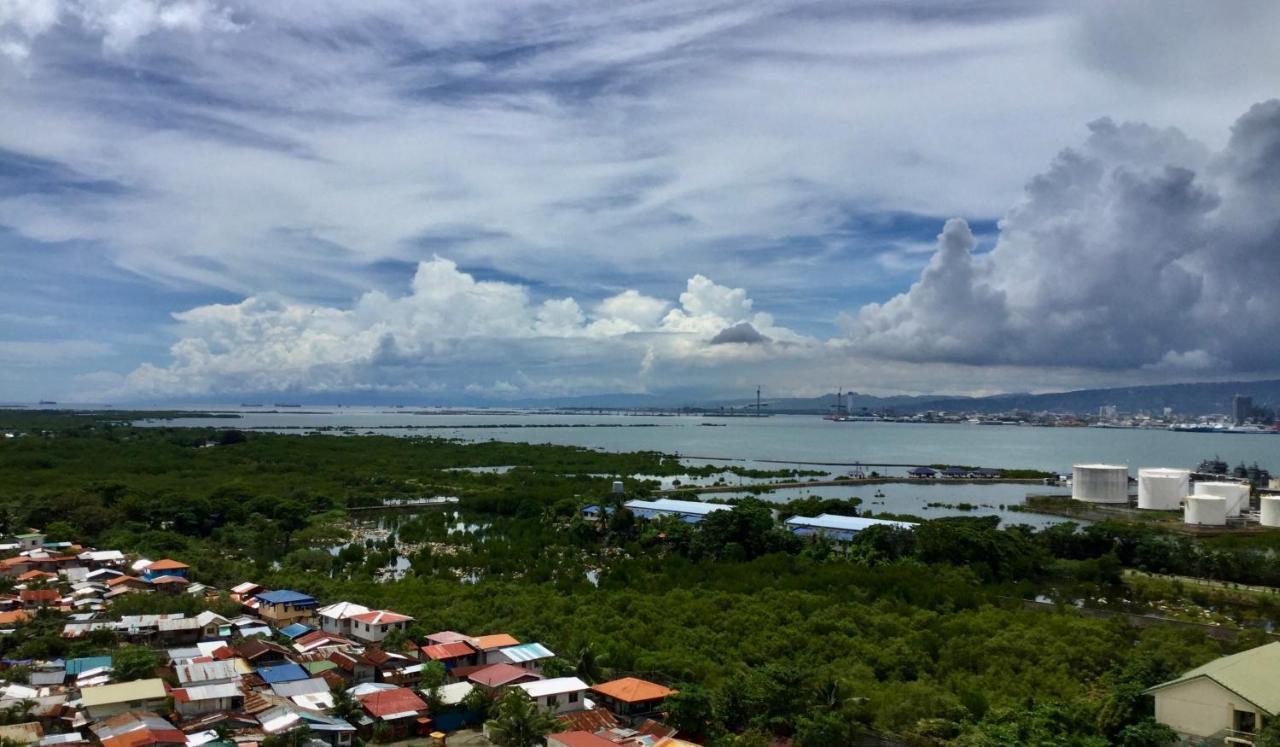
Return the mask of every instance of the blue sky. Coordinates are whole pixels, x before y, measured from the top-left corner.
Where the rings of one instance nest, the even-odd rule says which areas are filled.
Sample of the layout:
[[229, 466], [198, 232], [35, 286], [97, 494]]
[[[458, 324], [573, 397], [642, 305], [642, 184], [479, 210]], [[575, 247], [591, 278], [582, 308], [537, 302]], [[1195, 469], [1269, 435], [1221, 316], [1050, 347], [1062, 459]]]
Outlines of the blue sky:
[[841, 387], [876, 393], [983, 393], [1276, 375], [1280, 360], [1256, 344], [1276, 332], [1268, 277], [1275, 277], [1275, 186], [1263, 177], [1280, 136], [1276, 78], [1280, 11], [1273, 3], [1113, 2], [796, 2], [699, 0], [635, 2], [242, 2], [238, 0], [0, 0], [0, 401], [226, 401], [278, 392], [358, 399], [377, 393], [418, 401], [459, 402], [614, 392], [693, 392], [735, 397], [761, 383], [776, 394], [812, 395]]

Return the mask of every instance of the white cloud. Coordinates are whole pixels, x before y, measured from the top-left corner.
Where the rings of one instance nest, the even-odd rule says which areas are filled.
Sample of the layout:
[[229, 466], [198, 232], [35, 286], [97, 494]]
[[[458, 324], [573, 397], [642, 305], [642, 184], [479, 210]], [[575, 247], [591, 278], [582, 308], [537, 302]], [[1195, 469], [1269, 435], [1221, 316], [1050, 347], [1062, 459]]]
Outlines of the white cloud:
[[[754, 313], [744, 290], [720, 286], [701, 275], [691, 279], [678, 307], [679, 325], [657, 315], [666, 303], [628, 290], [597, 303], [588, 315], [573, 298], [554, 298], [535, 303], [525, 285], [476, 279], [440, 257], [419, 264], [409, 294], [397, 297], [369, 291], [347, 309], [293, 302], [273, 297], [252, 297], [235, 304], [206, 305], [175, 314], [181, 337], [171, 348], [172, 363], [165, 366], [145, 364], [117, 383], [102, 377], [111, 387], [82, 393], [89, 398], [155, 399], [234, 392], [378, 390], [483, 394], [493, 396], [534, 395], [569, 386], [597, 390], [605, 384], [632, 391], [645, 388], [644, 378], [674, 366], [710, 367], [732, 360], [761, 360], [796, 354], [799, 343], [816, 350], [817, 342], [772, 324], [767, 314]], [[772, 346], [758, 333], [751, 346], [713, 345], [709, 338], [726, 325], [750, 325], [748, 319], [761, 321], [772, 334], [791, 340], [790, 350]], [[734, 347], [751, 347], [751, 351], [728, 351]]]
[[1215, 153], [1175, 130], [1101, 120], [1092, 124], [1090, 137], [1082, 146], [1061, 152], [1048, 171], [1029, 182], [1026, 198], [1005, 216], [996, 248], [986, 256], [972, 256], [974, 243], [963, 220], [948, 221], [931, 262], [910, 290], [884, 303], [867, 305], [845, 322], [851, 341], [870, 353], [904, 360], [1162, 370], [1266, 371], [1280, 367], [1280, 355], [1272, 344], [1280, 311], [1272, 280], [1280, 273], [1280, 216], [1275, 211], [1280, 185], [1280, 99], [1252, 106], [1234, 125], [1228, 146]]

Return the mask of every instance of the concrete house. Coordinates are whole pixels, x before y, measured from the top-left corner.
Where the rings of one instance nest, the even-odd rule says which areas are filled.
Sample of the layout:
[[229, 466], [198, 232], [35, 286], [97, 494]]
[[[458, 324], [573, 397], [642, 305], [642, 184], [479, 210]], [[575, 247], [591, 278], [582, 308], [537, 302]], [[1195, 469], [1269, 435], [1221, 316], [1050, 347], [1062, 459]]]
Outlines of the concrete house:
[[313, 596], [290, 590], [279, 590], [256, 594], [254, 598], [259, 604], [257, 611], [260, 617], [279, 628], [295, 622], [308, 622], [314, 619], [318, 605], [317, 601]]
[[633, 724], [642, 719], [656, 717], [661, 711], [667, 698], [675, 692], [665, 686], [634, 677], [625, 677], [594, 685], [591, 689], [598, 704], [603, 706], [627, 722]]
[[585, 709], [584, 701], [589, 687], [586, 682], [576, 677], [560, 677], [517, 684], [516, 686], [524, 690], [537, 704], [541, 710], [556, 715]]
[[1264, 721], [1280, 714], [1280, 641], [1214, 660], [1175, 679], [1155, 686], [1146, 691], [1154, 697], [1156, 719], [1185, 737], [1223, 740], [1231, 737], [1236, 744], [1252, 744], [1252, 739], [1262, 728]]
[[352, 632], [352, 618], [371, 611], [365, 606], [349, 602], [339, 602], [319, 609], [318, 614], [320, 625], [320, 629], [324, 632], [350, 638]]
[[372, 644], [380, 643], [394, 630], [405, 631], [413, 618], [409, 616], [385, 610], [375, 610], [357, 614], [350, 617], [350, 637], [361, 642]]

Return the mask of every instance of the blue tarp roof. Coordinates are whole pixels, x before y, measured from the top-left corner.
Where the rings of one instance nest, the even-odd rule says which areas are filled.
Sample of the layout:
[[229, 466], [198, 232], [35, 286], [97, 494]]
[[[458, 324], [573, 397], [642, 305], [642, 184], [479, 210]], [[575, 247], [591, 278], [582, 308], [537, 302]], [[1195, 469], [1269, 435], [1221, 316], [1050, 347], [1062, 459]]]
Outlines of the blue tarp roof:
[[67, 660], [65, 664], [65, 670], [67, 674], [74, 676], [88, 670], [112, 666], [112, 658], [109, 656], [94, 656], [92, 657], [84, 657]]
[[258, 594], [256, 598], [268, 604], [305, 604], [309, 603], [313, 604], [317, 602], [314, 597], [292, 590], [277, 590]]
[[273, 684], [308, 679], [312, 676], [302, 667], [295, 663], [287, 663], [278, 665], [259, 668], [255, 671], [266, 683]]
[[301, 636], [313, 630], [313, 628], [302, 623], [293, 623], [279, 630], [280, 634], [288, 638], [293, 639]]

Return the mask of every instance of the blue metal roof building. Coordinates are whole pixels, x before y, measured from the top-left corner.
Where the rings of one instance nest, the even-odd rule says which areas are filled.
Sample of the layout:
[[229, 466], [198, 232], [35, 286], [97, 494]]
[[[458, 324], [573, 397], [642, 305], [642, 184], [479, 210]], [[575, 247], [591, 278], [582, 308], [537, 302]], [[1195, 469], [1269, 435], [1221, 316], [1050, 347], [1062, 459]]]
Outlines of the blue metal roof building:
[[317, 600], [312, 596], [291, 590], [278, 590], [258, 594], [254, 597], [261, 602], [270, 605], [285, 604], [296, 607], [314, 606], [318, 605]]
[[795, 534], [801, 536], [823, 536], [832, 540], [846, 542], [851, 541], [858, 532], [872, 526], [889, 526], [906, 529], [913, 529], [917, 524], [910, 522], [827, 514], [814, 517], [805, 517], [797, 516], [787, 519], [785, 524]]
[[70, 659], [66, 661], [64, 666], [66, 674], [72, 676], [76, 676], [86, 671], [106, 667], [112, 667], [113, 664], [111, 656], [93, 656]]
[[662, 516], [670, 516], [679, 518], [688, 523], [698, 523], [707, 515], [713, 512], [723, 510], [731, 510], [732, 506], [724, 504], [716, 504], [666, 498], [653, 501], [639, 500], [628, 501], [625, 505], [637, 518], [650, 519]]
[[309, 679], [310, 675], [303, 667], [295, 663], [288, 663], [279, 665], [263, 667], [254, 671], [268, 684], [274, 684]]
[[292, 640], [304, 635], [314, 630], [314, 628], [302, 623], [294, 623], [279, 629], [280, 634]]

